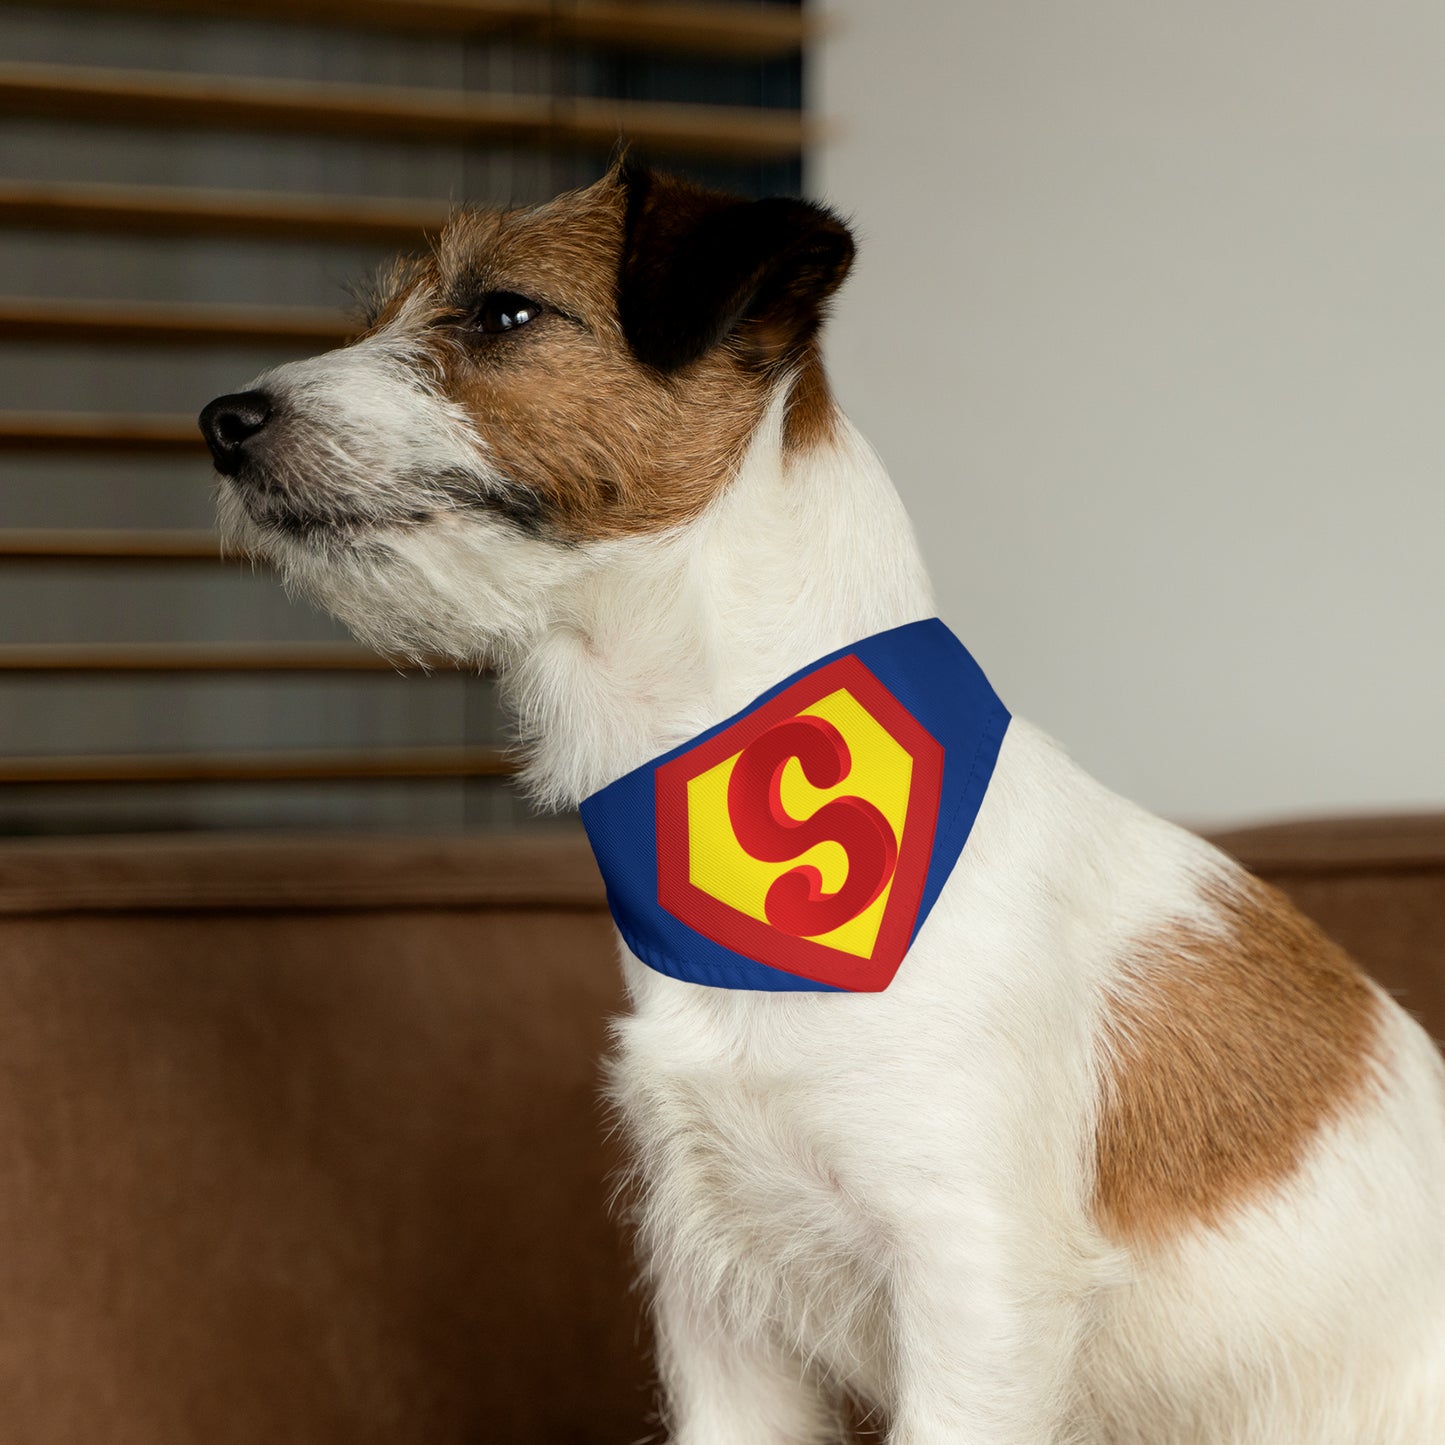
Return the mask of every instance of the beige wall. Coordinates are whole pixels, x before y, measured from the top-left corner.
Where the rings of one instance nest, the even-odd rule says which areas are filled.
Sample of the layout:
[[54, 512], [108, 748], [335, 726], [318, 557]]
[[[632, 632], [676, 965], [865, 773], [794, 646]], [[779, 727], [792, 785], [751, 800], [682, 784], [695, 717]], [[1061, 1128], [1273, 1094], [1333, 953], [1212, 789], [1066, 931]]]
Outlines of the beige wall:
[[883, 454], [912, 509], [939, 585], [942, 609], [1016, 710], [1050, 729], [1101, 779], [1162, 812], [1198, 823], [1308, 812], [1445, 806], [1445, 5], [1381, 0], [1166, 4], [1141, 0], [832, 0], [837, 29], [815, 70], [813, 101], [841, 127], [811, 173], [812, 187], [855, 218], [864, 250], [832, 325], [830, 356], [840, 397]]

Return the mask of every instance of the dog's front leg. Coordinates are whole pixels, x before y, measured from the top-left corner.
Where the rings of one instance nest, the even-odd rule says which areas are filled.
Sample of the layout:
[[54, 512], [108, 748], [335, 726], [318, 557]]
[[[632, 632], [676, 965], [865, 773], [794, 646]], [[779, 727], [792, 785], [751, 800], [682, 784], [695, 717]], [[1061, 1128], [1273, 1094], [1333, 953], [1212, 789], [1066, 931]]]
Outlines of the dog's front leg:
[[906, 1260], [899, 1262], [894, 1275], [894, 1384], [888, 1445], [1087, 1445], [1094, 1438], [1077, 1412], [1075, 1392], [1070, 1387], [1076, 1364], [1081, 1306], [1057, 1280], [1045, 1282], [1004, 1251], [980, 1247], [988, 1227], [954, 1220], [942, 1237], [935, 1230], [915, 1229]]
[[660, 1280], [653, 1303], [665, 1415], [669, 1425], [669, 1445], [835, 1445], [842, 1437], [837, 1403], [827, 1399], [802, 1362], [768, 1340], [743, 1334], [710, 1304], [690, 1299], [677, 1281]]

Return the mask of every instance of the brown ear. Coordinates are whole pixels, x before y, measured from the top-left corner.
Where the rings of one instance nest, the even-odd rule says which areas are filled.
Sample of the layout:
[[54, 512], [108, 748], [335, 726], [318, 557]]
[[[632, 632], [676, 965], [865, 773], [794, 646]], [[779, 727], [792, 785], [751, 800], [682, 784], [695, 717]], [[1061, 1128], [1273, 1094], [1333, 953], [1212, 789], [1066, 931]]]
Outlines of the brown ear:
[[623, 162], [618, 175], [626, 195], [625, 231], [618, 283], [619, 314], [626, 339], [639, 360], [667, 374], [691, 363], [734, 334], [759, 364], [786, 363], [799, 355], [822, 321], [827, 300], [847, 275], [855, 245], [844, 222], [824, 207], [786, 197], [747, 201]]

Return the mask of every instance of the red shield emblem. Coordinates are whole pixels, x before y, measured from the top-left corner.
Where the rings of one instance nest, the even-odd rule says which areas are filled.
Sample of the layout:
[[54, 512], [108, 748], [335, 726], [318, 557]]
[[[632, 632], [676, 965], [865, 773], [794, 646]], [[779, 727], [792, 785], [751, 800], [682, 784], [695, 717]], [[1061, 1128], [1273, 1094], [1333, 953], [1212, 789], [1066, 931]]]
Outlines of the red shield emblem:
[[932, 855], [943, 768], [943, 748], [858, 659], [849, 654], [811, 673], [719, 734], [657, 769], [658, 904], [713, 942], [764, 965], [851, 991], [879, 991], [892, 981], [911, 939]]

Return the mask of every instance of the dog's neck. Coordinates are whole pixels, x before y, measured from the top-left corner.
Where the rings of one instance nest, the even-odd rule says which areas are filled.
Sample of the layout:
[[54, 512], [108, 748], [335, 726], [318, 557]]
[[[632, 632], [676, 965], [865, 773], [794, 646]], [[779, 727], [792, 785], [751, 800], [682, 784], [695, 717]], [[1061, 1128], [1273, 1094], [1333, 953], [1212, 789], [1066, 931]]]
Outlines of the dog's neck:
[[770, 410], [729, 488], [700, 518], [673, 534], [602, 545], [595, 569], [567, 586], [551, 610], [552, 624], [502, 676], [504, 689], [518, 716], [527, 756], [526, 778], [535, 794], [547, 804], [567, 806], [739, 710], [765, 689], [818, 657], [873, 633], [934, 614], [932, 593], [907, 516], [881, 463], [860, 434], [840, 415], [830, 440], [794, 454], [784, 445], [781, 402]]

